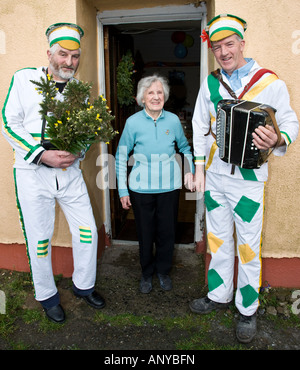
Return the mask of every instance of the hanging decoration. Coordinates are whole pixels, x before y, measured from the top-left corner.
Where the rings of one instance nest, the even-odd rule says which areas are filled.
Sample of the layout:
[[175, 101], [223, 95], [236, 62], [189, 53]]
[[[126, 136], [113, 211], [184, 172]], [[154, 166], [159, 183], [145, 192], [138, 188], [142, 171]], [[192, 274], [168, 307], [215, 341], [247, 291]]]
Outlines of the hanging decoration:
[[183, 43], [186, 37], [186, 33], [183, 31], [177, 31], [173, 32], [173, 33], [171, 37], [172, 41], [177, 44], [182, 43]]
[[178, 43], [175, 47], [174, 53], [176, 57], [182, 59], [186, 57], [187, 53], [188, 52], [186, 47], [181, 43], [179, 45]]
[[191, 35], [187, 34], [184, 41], [183, 40], [183, 45], [188, 48], [192, 47], [194, 44], [194, 39]]
[[172, 42], [176, 44], [174, 51], [175, 56], [178, 58], [182, 59], [186, 57], [188, 53], [188, 48], [192, 47], [194, 44], [194, 40], [192, 36], [183, 31], [174, 31], [171, 37]]
[[135, 102], [134, 93], [134, 83], [132, 77], [134, 72], [133, 67], [134, 69], [134, 63], [131, 51], [129, 49], [126, 54], [122, 58], [117, 68], [117, 96], [119, 104], [129, 106]]

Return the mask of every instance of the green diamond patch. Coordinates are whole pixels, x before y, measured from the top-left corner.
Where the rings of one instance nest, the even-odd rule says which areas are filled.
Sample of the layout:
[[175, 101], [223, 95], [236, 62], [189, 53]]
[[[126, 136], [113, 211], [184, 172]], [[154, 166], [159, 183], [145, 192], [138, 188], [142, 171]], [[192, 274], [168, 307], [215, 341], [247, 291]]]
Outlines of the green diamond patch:
[[250, 223], [260, 206], [260, 203], [254, 201], [244, 196], [243, 195], [234, 209], [235, 212], [240, 216], [243, 221]]
[[255, 302], [258, 297], [259, 294], [258, 293], [250, 284], [247, 285], [240, 289], [241, 294], [243, 298], [243, 299], [242, 303], [245, 308], [249, 307], [251, 304]]
[[224, 283], [223, 279], [221, 277], [217, 272], [216, 270], [212, 269], [211, 268], [208, 272], [207, 276], [208, 280], [208, 285], [209, 291], [212, 291]]
[[216, 208], [220, 206], [220, 204], [213, 199], [210, 194], [210, 191], [205, 191], [205, 204], [208, 211], [211, 211]]

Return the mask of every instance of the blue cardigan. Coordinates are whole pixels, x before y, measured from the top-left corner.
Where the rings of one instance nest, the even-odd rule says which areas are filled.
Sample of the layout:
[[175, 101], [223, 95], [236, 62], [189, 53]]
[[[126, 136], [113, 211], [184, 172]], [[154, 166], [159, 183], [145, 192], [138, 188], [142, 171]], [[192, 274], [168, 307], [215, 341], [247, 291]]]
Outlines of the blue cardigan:
[[[178, 117], [174, 114], [163, 110], [159, 118], [155, 121], [148, 115], [144, 109], [128, 118], [120, 139], [116, 155], [116, 173], [118, 181], [118, 189], [120, 198], [129, 194], [127, 184], [127, 161], [133, 167], [129, 177], [129, 188], [133, 191], [141, 193], [157, 193], [168, 192], [182, 187], [182, 170], [194, 173], [194, 165], [191, 150]], [[189, 167], [187, 171], [180, 155], [176, 155], [175, 144], [188, 161]], [[133, 151], [133, 155], [129, 158], [129, 154]]]

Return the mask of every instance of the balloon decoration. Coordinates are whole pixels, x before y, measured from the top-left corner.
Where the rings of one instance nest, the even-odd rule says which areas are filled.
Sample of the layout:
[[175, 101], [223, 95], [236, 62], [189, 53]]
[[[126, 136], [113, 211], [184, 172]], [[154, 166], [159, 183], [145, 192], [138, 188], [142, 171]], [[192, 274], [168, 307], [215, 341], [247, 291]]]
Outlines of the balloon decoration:
[[173, 32], [173, 33], [171, 37], [172, 41], [177, 44], [182, 43], [183, 43], [186, 37], [186, 33], [183, 31], [177, 31]]
[[187, 48], [181, 43], [180, 43], [175, 46], [175, 48], [174, 53], [176, 57], [181, 59], [185, 58], [188, 52]]
[[194, 40], [192, 36], [187, 34], [183, 31], [174, 31], [171, 37], [172, 42], [176, 44], [174, 51], [175, 56], [178, 58], [182, 59], [186, 57], [188, 53], [188, 48], [192, 47], [194, 43]]
[[188, 48], [192, 47], [194, 44], [194, 40], [192, 36], [187, 34], [184, 41], [183, 40], [183, 45]]

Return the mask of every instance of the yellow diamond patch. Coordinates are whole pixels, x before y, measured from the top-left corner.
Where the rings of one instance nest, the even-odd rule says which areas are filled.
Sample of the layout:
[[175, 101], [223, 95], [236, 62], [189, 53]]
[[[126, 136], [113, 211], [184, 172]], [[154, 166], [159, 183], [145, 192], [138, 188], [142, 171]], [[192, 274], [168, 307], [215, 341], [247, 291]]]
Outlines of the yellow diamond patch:
[[220, 247], [224, 242], [222, 239], [220, 239], [211, 232], [209, 232], [207, 236], [208, 240], [209, 247], [211, 251], [211, 252], [216, 253]]
[[242, 264], [245, 264], [253, 260], [256, 255], [255, 253], [247, 243], [246, 244], [240, 245], [239, 246], [239, 251], [240, 257]]

